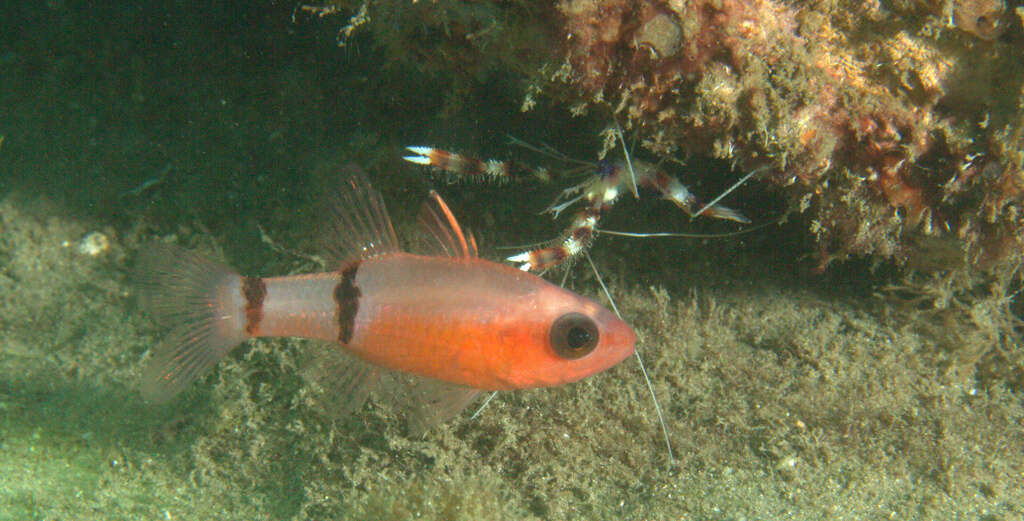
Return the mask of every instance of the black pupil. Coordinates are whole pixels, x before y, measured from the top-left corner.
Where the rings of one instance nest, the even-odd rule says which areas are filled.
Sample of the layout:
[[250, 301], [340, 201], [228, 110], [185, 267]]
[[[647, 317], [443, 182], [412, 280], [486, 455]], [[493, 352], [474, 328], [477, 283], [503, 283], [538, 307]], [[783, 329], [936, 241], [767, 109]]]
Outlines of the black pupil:
[[587, 345], [591, 339], [591, 335], [589, 331], [582, 327], [574, 327], [569, 330], [567, 337], [569, 347], [573, 349], [578, 349]]
[[581, 358], [592, 352], [598, 344], [600, 332], [592, 319], [580, 313], [570, 312], [559, 317], [552, 323], [549, 334], [551, 346], [557, 355], [567, 360], [573, 360]]

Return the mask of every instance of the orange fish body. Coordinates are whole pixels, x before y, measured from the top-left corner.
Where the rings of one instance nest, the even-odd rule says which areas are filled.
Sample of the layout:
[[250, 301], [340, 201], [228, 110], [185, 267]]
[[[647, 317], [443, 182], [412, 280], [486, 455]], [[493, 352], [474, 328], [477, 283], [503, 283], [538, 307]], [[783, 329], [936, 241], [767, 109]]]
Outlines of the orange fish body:
[[[634, 333], [623, 321], [593, 301], [563, 289], [529, 273], [477, 258], [448, 258], [398, 254], [362, 263], [356, 277], [357, 285], [365, 290], [349, 349], [362, 358], [385, 367], [481, 389], [502, 390], [550, 386], [572, 382], [617, 363], [633, 353]], [[571, 360], [564, 355], [571, 329], [553, 332], [553, 325], [560, 317], [575, 318], [582, 335], [593, 335], [590, 355]]]
[[334, 228], [342, 243], [337, 252], [341, 268], [332, 272], [272, 278], [244, 277], [226, 267], [186, 251], [166, 246], [155, 246], [142, 254], [142, 298], [173, 331], [155, 350], [143, 377], [143, 395], [155, 401], [167, 401], [204, 373], [237, 344], [249, 338], [290, 336], [335, 341], [368, 369], [342, 372], [341, 378], [356, 378], [342, 384], [351, 387], [369, 382], [382, 368], [426, 378], [467, 390], [464, 399], [479, 390], [505, 390], [560, 385], [603, 371], [634, 353], [635, 335], [628, 325], [598, 303], [515, 268], [478, 258], [473, 238], [463, 233], [442, 200], [435, 193], [420, 218], [434, 255], [416, 255], [400, 251], [380, 199], [358, 171], [346, 179], [347, 191], [341, 194]]

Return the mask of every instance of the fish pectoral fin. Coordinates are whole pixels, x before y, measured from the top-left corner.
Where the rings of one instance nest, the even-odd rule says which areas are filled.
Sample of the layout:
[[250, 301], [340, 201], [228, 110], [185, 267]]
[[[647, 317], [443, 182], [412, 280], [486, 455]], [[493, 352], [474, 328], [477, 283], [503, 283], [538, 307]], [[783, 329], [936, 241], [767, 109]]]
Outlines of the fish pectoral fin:
[[418, 219], [420, 244], [424, 254], [451, 257], [478, 257], [476, 240], [471, 233], [462, 229], [451, 210], [437, 192], [432, 190], [421, 208]]
[[410, 435], [416, 437], [422, 436], [427, 430], [456, 416], [471, 403], [480, 392], [478, 389], [450, 383], [426, 377], [393, 372], [381, 389], [387, 393], [386, 398], [407, 417]]
[[344, 351], [336, 343], [326, 344], [322, 348], [312, 350], [312, 360], [305, 363], [302, 372], [304, 378], [311, 389], [317, 403], [325, 414], [332, 419], [342, 419], [354, 413], [362, 407], [371, 392], [377, 388], [383, 370]]
[[311, 390], [318, 408], [328, 417], [338, 420], [346, 418], [359, 410], [372, 392], [378, 404], [382, 402], [393, 407], [398, 415], [408, 418], [410, 436], [422, 436], [427, 430], [456, 416], [479, 394], [480, 390], [429, 378], [390, 370], [365, 361], [335, 344], [319, 343], [308, 351], [308, 359], [303, 364], [302, 374]]

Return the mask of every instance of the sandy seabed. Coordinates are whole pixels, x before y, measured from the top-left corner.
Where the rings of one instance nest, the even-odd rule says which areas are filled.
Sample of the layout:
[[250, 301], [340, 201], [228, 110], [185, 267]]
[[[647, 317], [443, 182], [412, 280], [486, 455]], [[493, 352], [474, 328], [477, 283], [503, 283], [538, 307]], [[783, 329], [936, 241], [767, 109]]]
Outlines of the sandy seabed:
[[[147, 407], [135, 389], [140, 361], [160, 332], [134, 308], [124, 269], [137, 246], [111, 230], [111, 248], [94, 256], [80, 249], [84, 237], [102, 223], [70, 220], [54, 204], [26, 194], [10, 194], [0, 204], [3, 339], [0, 360], [0, 509], [8, 519], [526, 519], [878, 519], [1014, 519], [1021, 513], [1022, 411], [1020, 396], [999, 384], [978, 388], [970, 361], [940, 345], [934, 333], [904, 322], [884, 301], [840, 297], [807, 287], [715, 280], [714, 288], [641, 287], [627, 275], [611, 277], [620, 309], [637, 330], [640, 347], [664, 413], [676, 460], [671, 463], [635, 359], [577, 384], [559, 388], [499, 394], [475, 420], [466, 414], [418, 439], [406, 436], [404, 422], [385, 406], [370, 405], [350, 419], [328, 420], [300, 375], [319, 347], [303, 341], [263, 340], [240, 347], [210, 376], [168, 407]], [[593, 283], [580, 281], [581, 291], [593, 293]]]
[[[935, 301], [881, 290], [903, 279], [835, 263], [824, 276], [809, 273], [810, 256], [773, 227], [732, 240], [633, 240], [601, 237], [592, 250], [623, 315], [635, 330], [675, 455], [671, 458], [635, 359], [572, 386], [500, 394], [474, 419], [469, 412], [419, 438], [407, 435], [405, 421], [386, 405], [370, 404], [350, 418], [331, 420], [303, 375], [323, 347], [297, 340], [262, 340], [241, 345], [209, 375], [167, 406], [145, 404], [137, 391], [141, 362], [163, 332], [137, 309], [128, 275], [138, 251], [152, 240], [170, 240], [224, 260], [253, 275], [274, 275], [311, 270], [312, 262], [261, 241], [261, 232], [290, 252], [317, 253], [312, 200], [329, 189], [337, 165], [350, 160], [363, 164], [392, 207], [398, 229], [406, 233], [431, 180], [400, 160], [403, 146], [505, 131], [492, 117], [443, 120], [415, 129], [442, 109], [387, 111], [390, 101], [378, 101], [365, 69], [328, 82], [320, 65], [342, 55], [355, 61], [367, 48], [311, 50], [309, 44], [246, 33], [203, 31], [234, 13], [169, 14], [160, 39], [140, 39], [134, 15], [77, 13], [53, 3], [21, 7], [0, 55], [0, 313], [0, 519], [52, 520], [385, 519], [961, 519], [1012, 520], [1024, 517], [1024, 412], [1017, 367], [991, 367], [992, 360], [1019, 361], [1019, 345], [977, 307], [971, 319], [933, 309]], [[438, 185], [494, 260], [508, 254], [492, 247], [552, 238], [565, 223], [534, 215], [562, 188]], [[675, 208], [623, 202], [608, 224], [627, 229], [672, 229], [684, 220]], [[600, 299], [599, 286], [581, 263], [568, 280], [574, 290]], [[731, 203], [761, 223], [776, 216], [755, 214], [741, 192]], [[287, 11], [259, 23], [287, 26]], [[105, 27], [103, 39], [81, 27]]]

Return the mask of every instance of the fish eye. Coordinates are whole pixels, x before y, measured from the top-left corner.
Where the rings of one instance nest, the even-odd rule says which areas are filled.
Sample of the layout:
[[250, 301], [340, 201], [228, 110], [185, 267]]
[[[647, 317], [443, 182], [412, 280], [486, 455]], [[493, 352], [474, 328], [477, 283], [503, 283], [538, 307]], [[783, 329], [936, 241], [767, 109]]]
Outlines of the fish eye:
[[599, 335], [598, 328], [592, 319], [580, 313], [571, 312], [563, 315], [554, 321], [550, 329], [550, 340], [553, 350], [561, 357], [568, 360], [578, 359], [592, 352], [598, 343]]

